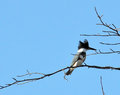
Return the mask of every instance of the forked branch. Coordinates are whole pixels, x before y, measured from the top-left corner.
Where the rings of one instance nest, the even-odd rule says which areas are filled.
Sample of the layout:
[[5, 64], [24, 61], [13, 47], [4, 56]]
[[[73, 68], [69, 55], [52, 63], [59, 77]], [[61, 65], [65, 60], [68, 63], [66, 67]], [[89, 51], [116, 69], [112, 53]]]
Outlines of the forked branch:
[[101, 25], [111, 30], [112, 31], [102, 31], [108, 33], [104, 35], [102, 34], [91, 34], [93, 35], [85, 34], [80, 34], [80, 36], [100, 36], [104, 37], [115, 36], [120, 36], [119, 32], [119, 28], [115, 28], [117, 27], [113, 24], [109, 24], [105, 23], [102, 19], [103, 15], [100, 16], [98, 12], [97, 11], [96, 7], [95, 6], [95, 11], [97, 16], [99, 19], [100, 23], [95, 24], [97, 25]]

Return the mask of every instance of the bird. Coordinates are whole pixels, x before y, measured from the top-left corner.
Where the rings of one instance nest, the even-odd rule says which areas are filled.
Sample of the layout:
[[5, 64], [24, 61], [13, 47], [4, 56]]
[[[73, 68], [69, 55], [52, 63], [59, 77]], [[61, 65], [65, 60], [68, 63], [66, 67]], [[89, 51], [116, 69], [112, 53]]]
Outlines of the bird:
[[[86, 38], [84, 41], [84, 42], [79, 41], [78, 49], [77, 54], [76, 53], [73, 59], [70, 67], [74, 67], [79, 66], [85, 61], [86, 57], [86, 51], [89, 50], [97, 50], [95, 49], [90, 47], [88, 42]], [[71, 75], [73, 71], [75, 68], [69, 68], [69, 70], [64, 74], [67, 75]]]

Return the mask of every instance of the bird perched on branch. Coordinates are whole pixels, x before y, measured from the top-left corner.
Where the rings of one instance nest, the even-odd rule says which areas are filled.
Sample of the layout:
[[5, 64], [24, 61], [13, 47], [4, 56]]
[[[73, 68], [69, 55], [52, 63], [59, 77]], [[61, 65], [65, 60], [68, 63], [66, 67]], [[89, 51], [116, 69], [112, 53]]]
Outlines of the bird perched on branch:
[[[85, 61], [86, 57], [86, 51], [89, 50], [96, 50], [96, 49], [89, 47], [89, 44], [87, 40], [85, 38], [84, 42], [79, 41], [78, 50], [76, 55], [75, 53], [75, 55], [72, 62], [71, 67], [74, 67], [79, 66]], [[67, 75], [71, 75], [71, 74], [75, 68], [69, 68], [69, 70], [64, 74]]]

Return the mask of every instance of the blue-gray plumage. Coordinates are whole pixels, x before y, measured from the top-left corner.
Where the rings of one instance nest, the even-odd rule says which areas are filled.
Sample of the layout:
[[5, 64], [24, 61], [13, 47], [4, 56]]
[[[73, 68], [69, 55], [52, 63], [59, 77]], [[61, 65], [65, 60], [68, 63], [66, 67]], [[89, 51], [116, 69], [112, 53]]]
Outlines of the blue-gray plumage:
[[[86, 51], [89, 50], [96, 50], [96, 49], [89, 47], [88, 41], [86, 40], [84, 40], [84, 43], [80, 41], [79, 42], [77, 54], [75, 55], [72, 61], [71, 66], [72, 67], [80, 66], [85, 60], [86, 58]], [[76, 68], [71, 68], [64, 74], [69, 75], [73, 72], [73, 70]]]

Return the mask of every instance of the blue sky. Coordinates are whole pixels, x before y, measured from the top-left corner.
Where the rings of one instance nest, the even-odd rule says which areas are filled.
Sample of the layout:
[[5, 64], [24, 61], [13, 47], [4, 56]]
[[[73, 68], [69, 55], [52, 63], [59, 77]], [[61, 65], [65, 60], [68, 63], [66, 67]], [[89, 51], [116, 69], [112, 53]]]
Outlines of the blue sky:
[[[76, 53], [79, 40], [83, 41], [84, 39], [88, 39], [91, 46], [102, 51], [107, 51], [111, 48], [118, 50], [120, 46], [105, 46], [98, 43], [102, 41], [107, 42], [119, 42], [119, 38], [115, 38], [111, 37], [110, 38], [98, 37], [83, 37], [79, 34], [92, 34], [101, 33], [102, 30], [108, 30], [101, 26], [95, 26], [99, 21], [95, 13], [94, 8], [96, 6], [99, 13], [103, 14], [103, 20], [109, 23], [114, 23], [118, 28], [120, 24], [119, 22], [120, 18], [119, 8], [120, 1], [118, 0], [57, 0], [1, 0], [0, 3], [0, 68], [1, 66], [0, 73], [1, 71], [0, 78], [0, 83], [1, 85], [12, 82], [12, 78], [18, 75], [25, 74], [27, 69], [31, 72], [50, 73], [70, 65], [73, 57], [70, 53]], [[106, 95], [120, 95], [120, 80], [119, 71], [109, 70], [102, 70], [83, 68], [77, 68], [72, 74], [72, 75], [67, 77], [68, 81], [64, 80], [63, 75], [64, 75], [63, 71], [53, 76], [45, 78], [45, 79], [26, 84], [22, 85], [15, 85], [5, 89], [2, 89], [0, 92], [1, 95], [40, 95], [38, 94], [45, 95], [54, 95], [58, 94], [67, 95], [74, 95], [72, 94], [81, 95], [102, 95], [100, 83], [100, 76], [104, 77], [103, 78], [103, 84]], [[88, 56], [85, 62], [90, 65], [109, 66], [119, 67], [119, 54], [113, 54], [111, 55], [96, 55]], [[86, 53], [94, 53], [94, 51], [89, 51]], [[26, 78], [31, 78], [30, 76]]]

